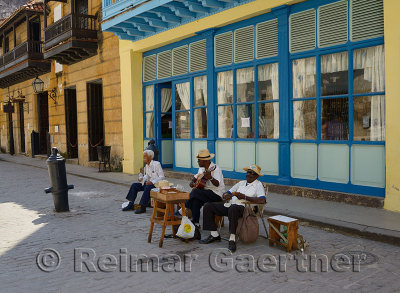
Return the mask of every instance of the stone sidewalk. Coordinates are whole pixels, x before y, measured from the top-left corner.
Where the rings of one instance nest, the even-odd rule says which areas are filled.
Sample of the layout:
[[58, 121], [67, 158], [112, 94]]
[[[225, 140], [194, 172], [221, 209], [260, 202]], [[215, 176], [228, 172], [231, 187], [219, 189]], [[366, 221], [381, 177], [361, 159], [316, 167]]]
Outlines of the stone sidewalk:
[[[89, 292], [105, 293], [114, 292], [172, 292], [199, 293], [222, 292], [255, 293], [262, 292], [287, 293], [326, 292], [397, 292], [400, 285], [400, 247], [347, 234], [300, 224], [299, 231], [310, 244], [303, 255], [299, 250], [288, 253], [280, 247], [270, 247], [265, 239], [260, 237], [255, 243], [249, 244], [238, 243], [238, 250], [233, 254], [228, 253], [226, 241], [204, 245], [194, 241], [187, 243], [174, 239], [165, 239], [163, 248], [158, 247], [161, 228], [156, 224], [152, 242], [147, 244], [150, 210], [145, 214], [136, 215], [132, 212], [121, 212], [121, 206], [133, 176], [113, 173], [99, 174], [97, 179], [89, 178], [97, 171], [82, 167], [68, 165], [67, 170], [78, 175], [68, 174], [68, 184], [75, 184], [75, 189], [69, 191], [70, 213], [54, 213], [51, 195], [43, 193], [49, 181], [44, 161], [28, 164], [26, 158], [12, 158], [17, 160], [22, 159], [22, 164], [6, 161], [0, 156], [0, 292], [38, 292], [42, 293]], [[226, 226], [221, 230], [224, 237], [229, 234]], [[279, 195], [271, 195], [270, 199], [271, 205]], [[202, 231], [203, 237], [207, 236], [208, 232]]]
[[[290, 216], [301, 220], [304, 225], [314, 225], [368, 238], [369, 239], [400, 245], [400, 213], [393, 212], [382, 209], [353, 205], [342, 203], [273, 193], [269, 193], [268, 202], [265, 212], [268, 215], [273, 215], [280, 214]], [[116, 184], [129, 187], [132, 182], [137, 181], [137, 176], [133, 175], [115, 172], [107, 173], [99, 173], [97, 168], [88, 167], [72, 164], [67, 164], [67, 172], [68, 174], [112, 184]], [[0, 160], [43, 169], [48, 169], [44, 159], [26, 157], [24, 156], [11, 156], [7, 154], [0, 154]], [[181, 180], [173, 178], [166, 178], [171, 182], [182, 185], [189, 191], [187, 180]]]

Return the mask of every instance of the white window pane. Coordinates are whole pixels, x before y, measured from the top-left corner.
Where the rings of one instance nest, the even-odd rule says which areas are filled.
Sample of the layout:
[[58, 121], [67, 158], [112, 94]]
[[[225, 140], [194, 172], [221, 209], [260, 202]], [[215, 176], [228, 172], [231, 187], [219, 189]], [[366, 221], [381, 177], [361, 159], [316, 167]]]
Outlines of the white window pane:
[[224, 72], [219, 72], [217, 75], [217, 102], [218, 104], [222, 104], [233, 103], [233, 71], [228, 71]]
[[293, 98], [297, 98], [316, 97], [316, 58], [314, 57], [309, 58], [293, 60]]
[[279, 78], [278, 63], [272, 63], [274, 64], [269, 64], [258, 67], [258, 100], [266, 100], [279, 99]]
[[254, 75], [254, 68], [242, 68], [244, 69], [239, 69], [236, 71], [237, 95], [237, 102], [247, 102], [254, 101], [255, 94]]
[[218, 137], [221, 138], [232, 138], [234, 137], [233, 132], [233, 107], [231, 106], [219, 106], [218, 109]]
[[385, 96], [381, 95], [377, 96], [354, 97], [353, 101], [354, 107], [354, 140], [363, 141], [385, 141]]

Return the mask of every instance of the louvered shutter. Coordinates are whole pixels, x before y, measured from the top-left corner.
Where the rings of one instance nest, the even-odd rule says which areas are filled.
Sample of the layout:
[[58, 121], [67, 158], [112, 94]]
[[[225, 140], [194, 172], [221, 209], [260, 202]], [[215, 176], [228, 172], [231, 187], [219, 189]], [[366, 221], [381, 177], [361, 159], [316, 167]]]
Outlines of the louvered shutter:
[[247, 27], [246, 27], [235, 30], [234, 35], [235, 40], [234, 41], [234, 49], [235, 63], [245, 62], [246, 61], [250, 61], [254, 59], [254, 26], [249, 26]]
[[289, 31], [290, 36], [289, 40], [291, 53], [299, 52], [314, 49], [316, 44], [316, 14], [315, 9], [308, 10], [293, 14], [289, 16]]
[[144, 82], [151, 81], [156, 79], [157, 67], [157, 57], [155, 54], [143, 58], [143, 80]]
[[201, 70], [205, 70], [207, 67], [206, 45], [206, 44], [206, 39], [196, 42], [190, 44], [189, 49], [190, 59], [189, 57], [190, 63], [190, 72], [200, 71]]
[[172, 58], [173, 66], [173, 75], [175, 76], [184, 74], [188, 73], [188, 46], [186, 45], [173, 49], [173, 60]]
[[257, 24], [256, 27], [256, 58], [258, 59], [270, 57], [278, 55], [278, 23], [277, 18], [269, 21]]
[[352, 0], [350, 3], [351, 35], [351, 41], [358, 41], [373, 38], [380, 37], [384, 35], [384, 25], [383, 4], [383, 0]]
[[228, 65], [232, 64], [233, 48], [233, 39], [232, 41], [233, 36], [232, 32], [228, 32], [226, 33], [220, 34], [215, 36], [215, 66], [219, 67], [220, 66]]
[[159, 79], [166, 78], [171, 76], [171, 51], [166, 51], [159, 53], [157, 56], [157, 78]]
[[318, 46], [321, 47], [331, 46], [346, 43], [348, 39], [348, 9], [347, 0], [345, 0], [322, 6], [318, 8]]

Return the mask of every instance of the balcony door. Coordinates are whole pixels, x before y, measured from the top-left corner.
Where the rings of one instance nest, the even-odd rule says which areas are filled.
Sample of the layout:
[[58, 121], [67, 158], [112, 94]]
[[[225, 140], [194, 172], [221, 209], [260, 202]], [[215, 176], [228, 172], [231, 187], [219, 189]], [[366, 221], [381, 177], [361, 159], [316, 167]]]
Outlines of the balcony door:
[[35, 41], [41, 41], [41, 31], [40, 20], [38, 19], [36, 19], [30, 22], [30, 40]]
[[83, 14], [87, 15], [88, 13], [88, 0], [75, 0], [75, 12], [78, 14]]

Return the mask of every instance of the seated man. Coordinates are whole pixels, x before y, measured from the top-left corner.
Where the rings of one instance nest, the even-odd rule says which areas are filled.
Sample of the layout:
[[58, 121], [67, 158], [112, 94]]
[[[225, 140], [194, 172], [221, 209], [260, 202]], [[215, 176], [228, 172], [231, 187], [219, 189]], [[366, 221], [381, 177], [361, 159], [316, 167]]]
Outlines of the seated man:
[[251, 165], [243, 169], [247, 171], [246, 180], [244, 180], [239, 182], [235, 185], [227, 192], [223, 194], [223, 199], [229, 201], [225, 203], [208, 203], [204, 206], [203, 213], [203, 229], [212, 231], [208, 238], [201, 240], [200, 243], [207, 244], [221, 240], [215, 221], [215, 215], [222, 216], [228, 216], [229, 222], [229, 227], [230, 235], [228, 248], [233, 252], [236, 250], [236, 241], [235, 237], [239, 218], [241, 218], [243, 214], [245, 206], [245, 201], [254, 204], [265, 204], [266, 202], [265, 190], [261, 182], [257, 180], [259, 176], [262, 176], [260, 167], [256, 165]]
[[[192, 214], [192, 220], [195, 226], [195, 234], [194, 238], [200, 240], [201, 236], [199, 228], [200, 210], [205, 203], [220, 201], [225, 187], [222, 171], [219, 166], [210, 161], [215, 156], [207, 150], [200, 150], [197, 156], [199, 168], [198, 173], [193, 178], [189, 185], [193, 188], [190, 194], [190, 199], [185, 203], [186, 207], [190, 209]], [[204, 178], [205, 185], [197, 184], [201, 178]]]
[[131, 186], [126, 198], [129, 202], [128, 206], [122, 209], [125, 211], [132, 210], [134, 206], [134, 202], [136, 198], [139, 191], [144, 191], [142, 197], [140, 201], [140, 208], [134, 212], [137, 214], [146, 213], [146, 207], [148, 207], [150, 202], [150, 190], [156, 187], [153, 185], [164, 179], [164, 174], [160, 162], [153, 160], [154, 152], [150, 150], [146, 150], [143, 152], [143, 156], [145, 164], [144, 172], [145, 174], [143, 178], [139, 178], [139, 182], [143, 183], [133, 183]]

